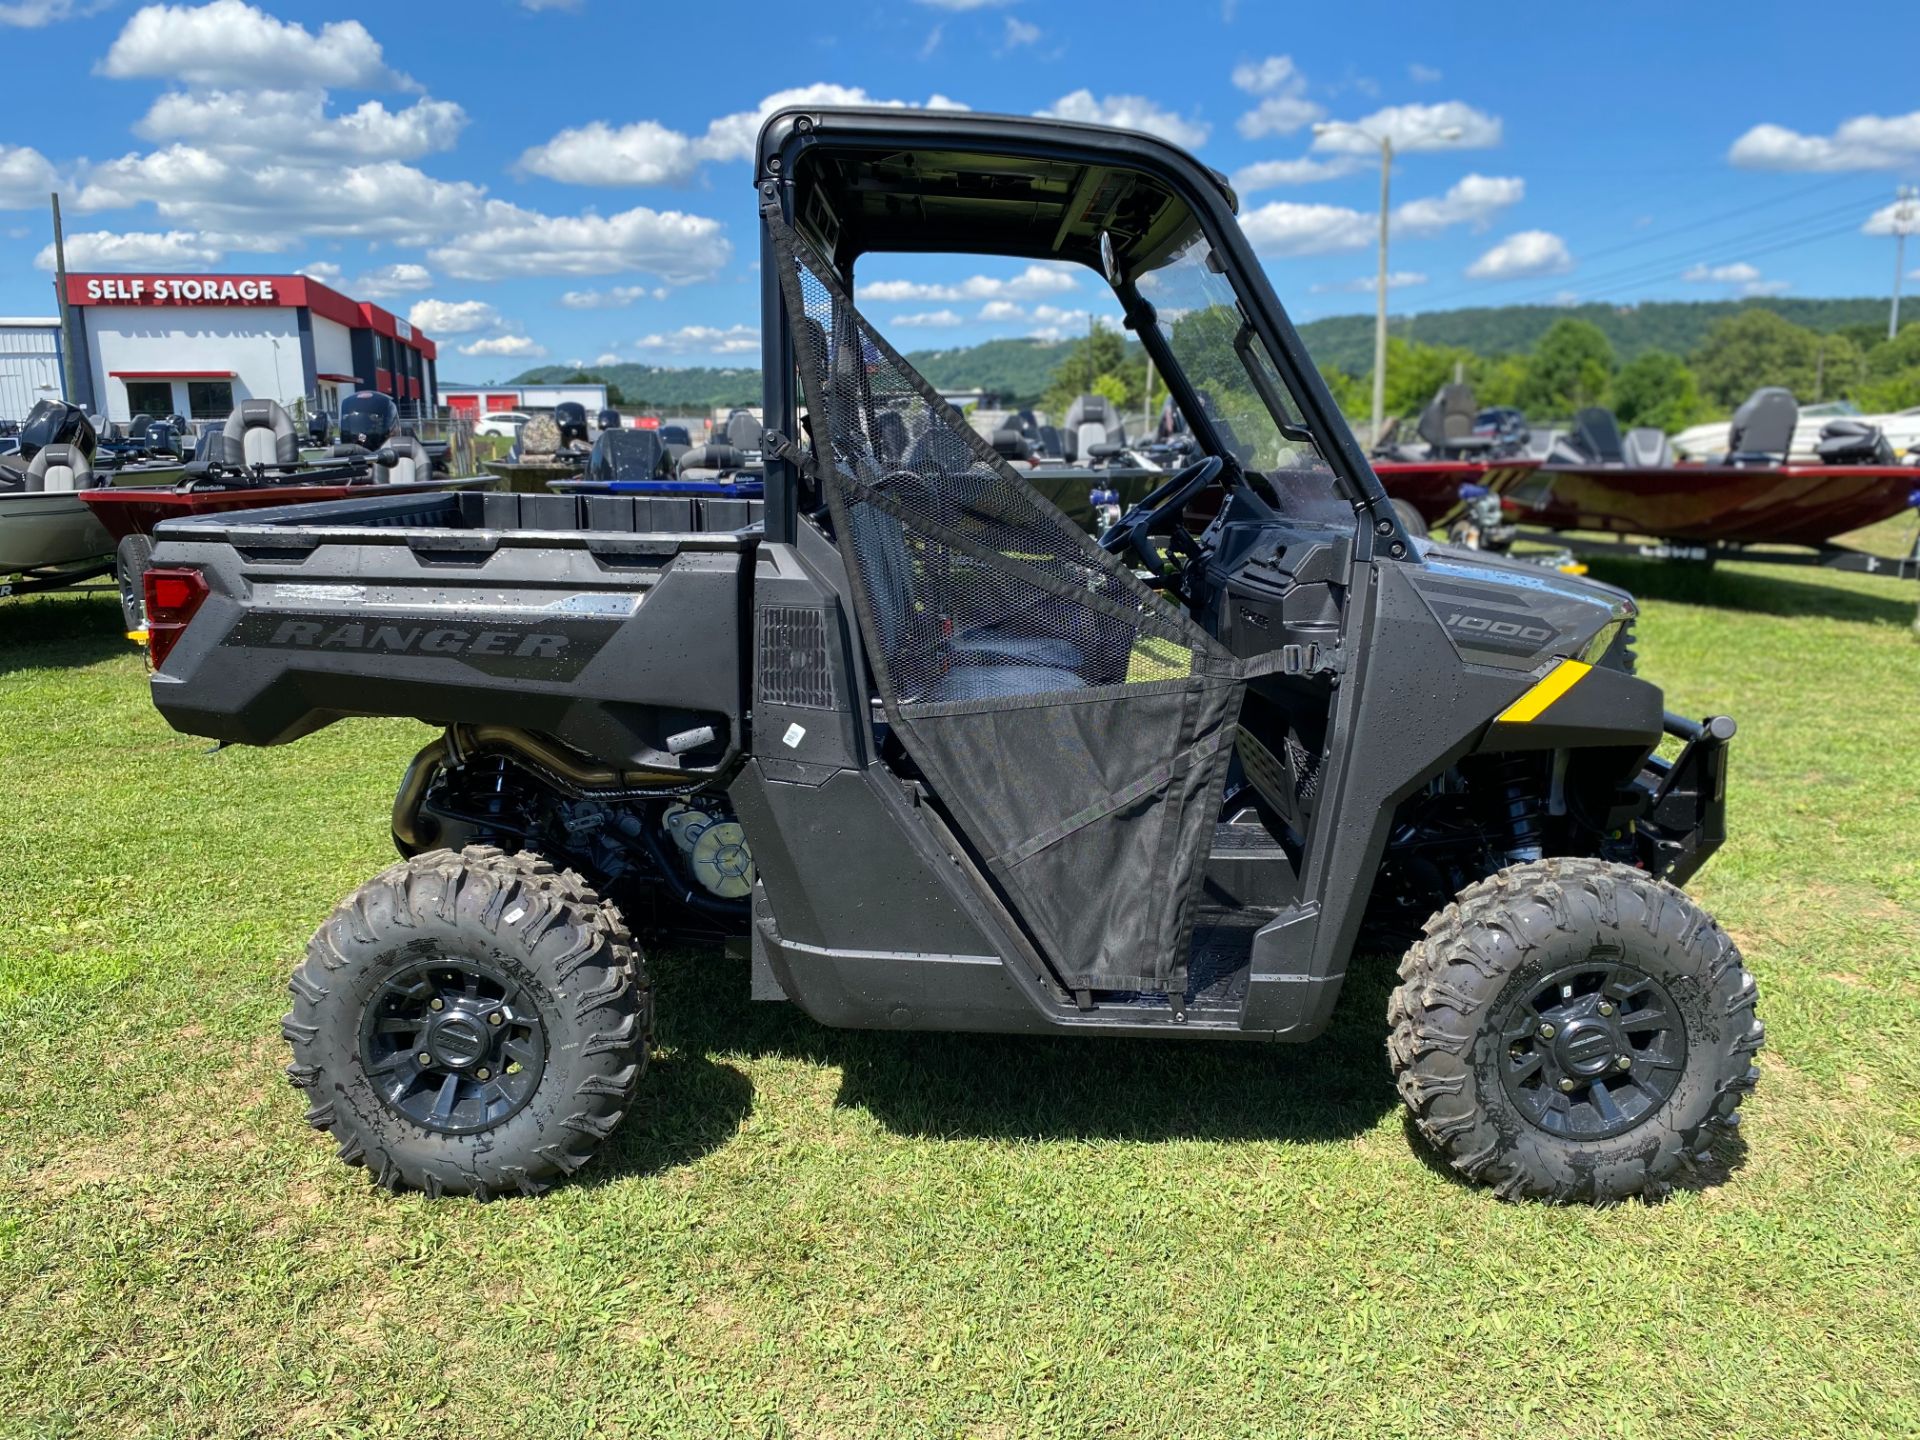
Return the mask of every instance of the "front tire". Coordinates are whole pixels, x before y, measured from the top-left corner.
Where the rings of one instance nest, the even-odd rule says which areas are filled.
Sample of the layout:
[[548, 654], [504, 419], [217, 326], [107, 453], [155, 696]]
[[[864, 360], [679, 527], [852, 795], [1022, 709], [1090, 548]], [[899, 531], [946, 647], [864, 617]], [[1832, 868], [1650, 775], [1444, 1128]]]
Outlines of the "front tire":
[[584, 1166], [629, 1109], [648, 1055], [651, 1008], [645, 972], [621, 916], [571, 871], [558, 871], [536, 855], [472, 847], [431, 851], [389, 867], [342, 903], [316, 933], [289, 987], [295, 1002], [281, 1027], [294, 1052], [288, 1079], [310, 1095], [309, 1123], [334, 1135], [342, 1161], [365, 1167], [386, 1188], [471, 1196], [535, 1195]]
[[1759, 1079], [1753, 1060], [1765, 1037], [1755, 1013], [1756, 987], [1730, 937], [1682, 892], [1629, 867], [1590, 859], [1561, 858], [1512, 867], [1466, 889], [1425, 927], [1425, 938], [1406, 953], [1389, 1009], [1389, 1054], [1400, 1093], [1422, 1135], [1458, 1173], [1506, 1197], [1601, 1203], [1636, 1195], [1657, 1196], [1709, 1139], [1709, 1127], [1737, 1124], [1736, 1108]]

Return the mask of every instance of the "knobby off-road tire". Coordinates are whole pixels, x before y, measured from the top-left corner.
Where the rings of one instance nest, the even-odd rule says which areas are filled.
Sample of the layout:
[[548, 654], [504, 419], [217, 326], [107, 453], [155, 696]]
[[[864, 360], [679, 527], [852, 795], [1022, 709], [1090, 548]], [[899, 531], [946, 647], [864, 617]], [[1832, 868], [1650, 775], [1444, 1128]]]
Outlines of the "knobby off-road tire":
[[1734, 944], [1709, 915], [1677, 889], [1624, 865], [1568, 857], [1512, 867], [1468, 888], [1425, 926], [1425, 938], [1405, 953], [1389, 1008], [1389, 1054], [1398, 1089], [1423, 1137], [1462, 1175], [1508, 1199], [1603, 1202], [1636, 1195], [1656, 1197], [1711, 1138], [1709, 1127], [1737, 1125], [1736, 1107], [1759, 1079], [1753, 1060], [1765, 1036], [1755, 1012], [1757, 991]]
[[309, 1095], [308, 1123], [333, 1135], [343, 1162], [365, 1166], [382, 1187], [487, 1198], [507, 1194], [534, 1195], [581, 1168], [619, 1124], [634, 1098], [651, 1040], [651, 995], [644, 968], [621, 915], [571, 871], [559, 871], [535, 854], [478, 847], [430, 851], [390, 866], [344, 901], [319, 928], [289, 986], [295, 1002], [281, 1027], [294, 1052], [288, 1079]]
[[144, 574], [150, 566], [154, 547], [152, 539], [144, 534], [134, 533], [123, 537], [116, 548], [115, 563], [115, 577], [126, 631], [133, 632], [145, 628]]

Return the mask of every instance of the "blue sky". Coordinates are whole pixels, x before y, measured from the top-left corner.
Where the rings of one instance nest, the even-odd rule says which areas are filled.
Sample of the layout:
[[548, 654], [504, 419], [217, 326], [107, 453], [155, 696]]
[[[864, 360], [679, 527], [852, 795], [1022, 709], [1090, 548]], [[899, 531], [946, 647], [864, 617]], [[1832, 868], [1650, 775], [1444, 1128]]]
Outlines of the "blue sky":
[[[1754, 5], [1540, 6], [1267, 4], [1254, 0], [886, 0], [817, 5], [520, 0], [322, 6], [237, 1], [143, 6], [106, 0], [0, 0], [10, 99], [0, 138], [0, 312], [50, 314], [48, 189], [62, 190], [72, 269], [307, 272], [410, 317], [443, 344], [443, 378], [500, 379], [534, 363], [756, 364], [754, 234], [745, 155], [759, 116], [782, 93], [1105, 119], [1163, 132], [1237, 180], [1245, 223], [1297, 319], [1370, 309], [1379, 174], [1363, 142], [1312, 132], [1314, 122], [1346, 122], [1401, 137], [1393, 194], [1395, 312], [1512, 302], [1887, 294], [1894, 274], [1895, 187], [1920, 180], [1920, 96], [1911, 62], [1889, 62], [1872, 40], [1916, 33], [1910, 3], [1850, 6], [1844, 26], [1826, 27], [1802, 7]], [[1082, 330], [1099, 303], [1085, 275], [970, 259], [869, 260], [864, 306], [910, 348]], [[1920, 290], [1920, 242], [1907, 256]]]

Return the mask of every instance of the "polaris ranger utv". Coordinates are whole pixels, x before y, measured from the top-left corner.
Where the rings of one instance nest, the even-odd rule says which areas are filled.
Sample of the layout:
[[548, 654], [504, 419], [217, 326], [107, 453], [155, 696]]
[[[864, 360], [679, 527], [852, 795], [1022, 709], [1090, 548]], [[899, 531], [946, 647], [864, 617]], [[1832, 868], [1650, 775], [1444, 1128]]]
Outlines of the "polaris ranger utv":
[[[1323, 387], [1237, 224], [1233, 192], [1188, 155], [1146, 135], [1051, 121], [942, 113], [789, 109], [762, 130], [754, 178], [761, 239], [766, 495], [408, 495], [167, 524], [148, 581], [154, 701], [176, 728], [230, 742], [280, 744], [347, 715], [411, 716], [445, 728], [402, 778], [391, 824], [402, 856], [326, 919], [292, 981], [290, 1079], [310, 1095], [309, 1120], [387, 1186], [481, 1195], [537, 1192], [583, 1165], [633, 1103], [653, 1034], [643, 937], [744, 942], [755, 999], [788, 1000], [829, 1026], [1308, 1042], [1327, 1026], [1365, 918], [1416, 934], [1387, 1014], [1389, 1061], [1418, 1129], [1459, 1172], [1508, 1196], [1597, 1201], [1657, 1191], [1712, 1138], [1756, 1080], [1755, 988], [1732, 941], [1678, 887], [1723, 841], [1727, 720], [1664, 715], [1661, 691], [1632, 672], [1632, 601], [1613, 589], [1430, 544], [1406, 531]], [[855, 267], [870, 253], [935, 250], [1074, 263], [1111, 286], [1197, 441], [1197, 456], [1096, 541], [1065, 520], [938, 396], [851, 303]]]

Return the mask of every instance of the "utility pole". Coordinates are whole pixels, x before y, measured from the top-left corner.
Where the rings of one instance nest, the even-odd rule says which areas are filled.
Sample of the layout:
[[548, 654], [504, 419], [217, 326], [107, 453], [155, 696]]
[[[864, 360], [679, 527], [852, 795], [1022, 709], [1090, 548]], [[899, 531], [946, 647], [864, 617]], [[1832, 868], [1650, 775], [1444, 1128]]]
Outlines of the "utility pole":
[[1896, 240], [1896, 263], [1889, 320], [1888, 339], [1894, 338], [1898, 330], [1906, 235], [1914, 228], [1916, 196], [1920, 196], [1920, 192], [1910, 186], [1904, 186], [1899, 189], [1894, 215], [1894, 229]]
[[59, 310], [64, 387], [64, 397], [68, 403], [79, 404], [75, 367], [75, 351], [71, 315], [67, 293], [67, 277], [60, 200], [57, 191], [50, 194], [56, 266], [56, 287]]
[[[1390, 194], [1390, 180], [1395, 148], [1390, 134], [1377, 135], [1351, 123], [1335, 121], [1315, 124], [1312, 128], [1316, 138], [1345, 130], [1377, 146], [1380, 153], [1381, 174], [1375, 340], [1370, 448], [1380, 445], [1384, 432], [1384, 401], [1388, 321]], [[1461, 138], [1461, 127], [1450, 126], [1432, 133], [1430, 137], [1449, 142]]]

